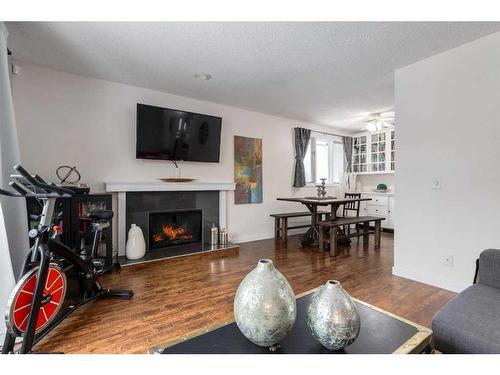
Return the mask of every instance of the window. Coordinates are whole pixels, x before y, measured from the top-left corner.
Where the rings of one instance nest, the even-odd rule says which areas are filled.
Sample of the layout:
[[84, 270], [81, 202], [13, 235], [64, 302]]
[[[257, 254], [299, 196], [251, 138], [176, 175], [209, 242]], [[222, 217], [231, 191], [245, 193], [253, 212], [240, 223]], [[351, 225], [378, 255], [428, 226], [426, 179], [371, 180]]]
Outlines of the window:
[[320, 183], [322, 178], [326, 178], [326, 184], [339, 183], [341, 175], [344, 171], [344, 150], [342, 141], [338, 137], [319, 135], [316, 137], [312, 135], [309, 144], [304, 160], [306, 182], [315, 184]]

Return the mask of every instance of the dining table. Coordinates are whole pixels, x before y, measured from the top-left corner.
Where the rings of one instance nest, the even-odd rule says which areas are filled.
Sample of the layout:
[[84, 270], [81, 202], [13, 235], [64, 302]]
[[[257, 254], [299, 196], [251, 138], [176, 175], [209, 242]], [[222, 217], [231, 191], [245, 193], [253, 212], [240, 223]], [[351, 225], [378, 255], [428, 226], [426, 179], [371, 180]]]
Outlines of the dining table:
[[302, 198], [298, 197], [286, 197], [282, 198], [277, 198], [277, 200], [301, 203], [312, 213], [311, 218], [311, 226], [302, 236], [300, 242], [302, 246], [308, 246], [318, 244], [319, 230], [317, 223], [318, 219], [318, 208], [321, 207], [330, 206], [329, 212], [330, 216], [329, 220], [333, 221], [337, 219], [337, 212], [340, 206], [346, 204], [354, 202], [368, 201], [372, 198], [348, 198], [326, 197], [306, 197]]

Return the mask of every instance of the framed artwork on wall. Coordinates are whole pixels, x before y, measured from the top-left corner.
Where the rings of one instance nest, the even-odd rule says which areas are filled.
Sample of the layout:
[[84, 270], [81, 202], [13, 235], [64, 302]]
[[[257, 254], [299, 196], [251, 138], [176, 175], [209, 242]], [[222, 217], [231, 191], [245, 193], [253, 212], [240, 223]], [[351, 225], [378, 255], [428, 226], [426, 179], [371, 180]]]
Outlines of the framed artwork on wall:
[[238, 136], [234, 136], [234, 173], [236, 185], [235, 194], [235, 204], [244, 204], [263, 203], [263, 197], [262, 164], [262, 139]]

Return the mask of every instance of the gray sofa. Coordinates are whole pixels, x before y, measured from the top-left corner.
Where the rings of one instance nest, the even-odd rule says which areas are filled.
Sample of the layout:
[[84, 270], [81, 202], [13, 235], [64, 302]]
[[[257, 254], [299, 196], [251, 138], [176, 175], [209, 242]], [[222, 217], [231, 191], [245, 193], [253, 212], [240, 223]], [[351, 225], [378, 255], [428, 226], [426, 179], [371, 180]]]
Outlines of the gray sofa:
[[433, 338], [433, 345], [436, 350], [445, 353], [500, 353], [500, 250], [489, 249], [480, 253], [475, 284], [467, 288], [446, 304], [434, 317], [432, 322]]

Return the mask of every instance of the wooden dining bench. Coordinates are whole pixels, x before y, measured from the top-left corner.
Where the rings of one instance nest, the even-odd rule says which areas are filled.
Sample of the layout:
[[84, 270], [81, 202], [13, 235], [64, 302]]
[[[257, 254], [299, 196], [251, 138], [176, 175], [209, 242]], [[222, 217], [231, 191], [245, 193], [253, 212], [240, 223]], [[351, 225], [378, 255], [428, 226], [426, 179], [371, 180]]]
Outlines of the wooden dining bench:
[[[375, 248], [379, 248], [381, 240], [381, 221], [386, 219], [382, 217], [370, 216], [361, 216], [359, 217], [341, 217], [331, 221], [322, 221], [318, 222], [320, 236], [319, 241], [319, 245], [320, 251], [323, 251], [327, 244], [329, 245], [329, 253], [332, 257], [338, 255], [338, 241], [340, 238], [363, 237], [363, 243], [368, 244], [370, 234], [374, 234]], [[361, 225], [362, 229], [351, 233], [347, 233], [339, 234], [338, 228], [354, 224]], [[370, 230], [370, 223], [374, 223], [374, 230]]]
[[[289, 230], [303, 228], [307, 228], [311, 226], [311, 224], [304, 224], [288, 226], [288, 218], [307, 217], [311, 217], [312, 213], [308, 211], [302, 211], [304, 212], [283, 213], [273, 214], [269, 215], [275, 219], [275, 240], [287, 240], [287, 235]], [[328, 218], [329, 212], [318, 212], [318, 214], [322, 220]]]

